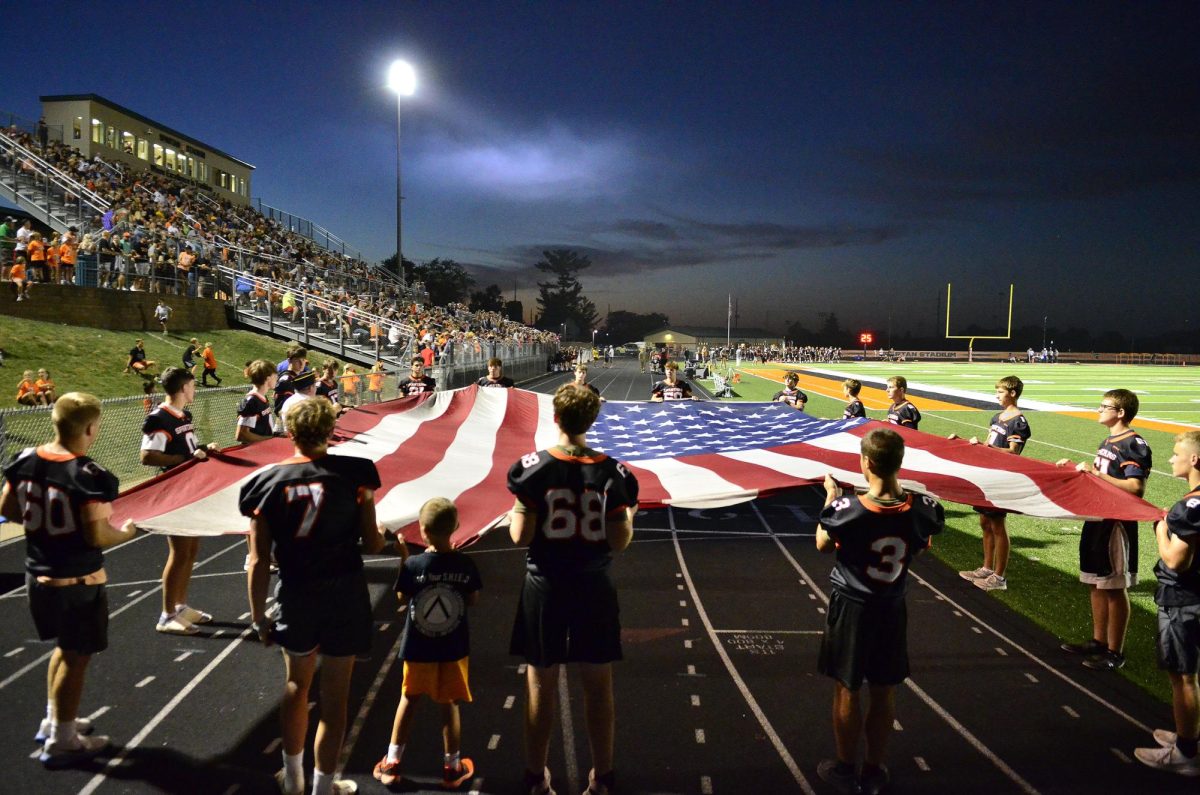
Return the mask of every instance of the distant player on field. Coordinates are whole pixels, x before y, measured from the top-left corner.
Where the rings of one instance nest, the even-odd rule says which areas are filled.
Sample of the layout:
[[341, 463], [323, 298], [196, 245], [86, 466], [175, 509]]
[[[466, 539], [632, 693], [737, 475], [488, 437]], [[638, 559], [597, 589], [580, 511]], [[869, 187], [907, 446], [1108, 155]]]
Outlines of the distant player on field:
[[843, 419], [862, 418], [866, 417], [865, 409], [862, 401], [858, 398], [862, 385], [859, 380], [850, 378], [842, 381], [843, 394], [847, 401], [847, 404], [844, 410]]
[[[1098, 670], [1116, 670], [1124, 665], [1123, 647], [1130, 614], [1128, 590], [1137, 583], [1138, 543], [1137, 523], [1117, 520], [1102, 520], [1085, 522], [1080, 540], [1080, 580], [1089, 587], [1093, 627], [1093, 637], [1083, 644], [1063, 643], [1060, 648], [1071, 653], [1085, 655], [1084, 666]], [[1146, 480], [1152, 468], [1151, 450], [1146, 440], [1129, 427], [1139, 408], [1139, 400], [1132, 391], [1116, 388], [1105, 393], [1098, 408], [1098, 421], [1109, 429], [1110, 435], [1102, 443], [1093, 461], [1079, 463], [1075, 469], [1100, 478], [1137, 497], [1144, 495]], [[1059, 466], [1069, 465], [1071, 461], [1065, 458], [1055, 462]]]
[[[983, 562], [981, 567], [971, 571], [959, 571], [960, 576], [984, 590], [1003, 590], [1007, 588], [1006, 570], [1009, 557], [1010, 543], [1006, 525], [1006, 511], [977, 509], [982, 532]], [[1032, 433], [1029, 424], [1017, 403], [1023, 389], [1023, 383], [1017, 376], [1006, 376], [996, 383], [995, 396], [1002, 409], [991, 420], [986, 442], [988, 446], [1019, 456]], [[970, 437], [970, 444], [980, 444], [978, 437]], [[956, 439], [957, 434], [951, 434], [949, 438]]]
[[[834, 679], [833, 721], [837, 758], [819, 763], [818, 775], [844, 793], [879, 792], [886, 788], [890, 778], [884, 763], [886, 744], [894, 723], [894, 688], [909, 676], [906, 634], [906, 605], [907, 575], [912, 559], [929, 546], [931, 537], [944, 529], [943, 507], [930, 497], [904, 491], [897, 478], [905, 452], [903, 437], [887, 427], [870, 431], [861, 442], [860, 466], [869, 486], [865, 495], [843, 494], [831, 475], [825, 478], [826, 499], [816, 534], [817, 550], [836, 553], [836, 562], [830, 578], [833, 586], [819, 656], [818, 671]], [[859, 690], [865, 680], [869, 685], [869, 703], [864, 723], [860, 713]], [[859, 741], [866, 734], [866, 760], [860, 776], [856, 769]]]
[[908, 427], [917, 431], [921, 416], [919, 411], [906, 397], [907, 381], [904, 376], [895, 376], [888, 379], [886, 393], [892, 402], [887, 417], [888, 423]]

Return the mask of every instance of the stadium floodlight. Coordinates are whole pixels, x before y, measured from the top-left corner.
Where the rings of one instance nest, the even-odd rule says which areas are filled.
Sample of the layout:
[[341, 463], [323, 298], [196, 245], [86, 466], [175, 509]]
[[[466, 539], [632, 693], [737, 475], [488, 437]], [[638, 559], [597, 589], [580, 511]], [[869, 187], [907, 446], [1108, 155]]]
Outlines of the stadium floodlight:
[[388, 70], [387, 81], [388, 87], [397, 94], [396, 199], [396, 231], [397, 267], [401, 283], [406, 285], [403, 268], [402, 245], [402, 214], [401, 121], [402, 99], [414, 95], [416, 88], [416, 73], [411, 64], [403, 60], [395, 60]]

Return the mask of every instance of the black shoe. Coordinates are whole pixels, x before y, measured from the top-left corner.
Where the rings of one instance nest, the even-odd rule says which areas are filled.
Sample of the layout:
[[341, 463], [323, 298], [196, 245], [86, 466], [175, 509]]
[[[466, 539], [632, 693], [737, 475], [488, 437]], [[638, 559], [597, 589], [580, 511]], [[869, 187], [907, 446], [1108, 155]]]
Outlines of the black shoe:
[[1106, 652], [1108, 650], [1106, 644], [1095, 639], [1091, 639], [1082, 644], [1063, 643], [1059, 646], [1065, 652], [1087, 656], [1092, 656]]
[[890, 775], [886, 766], [875, 767], [870, 765], [864, 765], [860, 781], [861, 792], [865, 795], [879, 795], [885, 791], [890, 783]]
[[1104, 652], [1089, 657], [1083, 661], [1083, 665], [1091, 670], [1112, 671], [1122, 668], [1126, 661], [1123, 654], [1106, 649]]
[[821, 760], [817, 767], [817, 771], [820, 778], [833, 786], [844, 795], [859, 795], [862, 791], [858, 777], [852, 765], [848, 771], [843, 770], [841, 763], [833, 759]]

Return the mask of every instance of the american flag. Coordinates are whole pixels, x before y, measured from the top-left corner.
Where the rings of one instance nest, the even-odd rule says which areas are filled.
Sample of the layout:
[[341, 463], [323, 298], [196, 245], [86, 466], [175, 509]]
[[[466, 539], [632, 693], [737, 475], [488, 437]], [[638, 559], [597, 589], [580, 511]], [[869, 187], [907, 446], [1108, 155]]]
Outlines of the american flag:
[[[859, 442], [875, 420], [820, 420], [780, 403], [661, 402], [607, 402], [588, 436], [589, 445], [623, 461], [640, 479], [642, 507], [710, 508], [731, 505], [785, 490], [820, 482], [828, 472], [844, 484], [866, 487], [859, 466]], [[380, 523], [416, 541], [416, 514], [424, 501], [436, 495], [453, 499], [459, 507], [461, 527], [454, 542], [469, 543], [505, 516], [513, 501], [504, 484], [509, 466], [524, 454], [557, 443], [551, 396], [519, 390], [482, 389], [471, 387], [358, 408], [341, 418], [330, 453], [368, 458], [376, 462], [383, 484], [375, 496]], [[1051, 518], [1109, 518], [1146, 521], [1162, 516], [1160, 509], [1076, 470], [899, 427], [907, 447], [901, 481], [907, 487], [945, 500]], [[131, 517], [144, 529], [179, 535], [214, 535], [248, 530], [248, 521], [237, 512], [238, 489], [252, 474], [292, 455], [290, 441], [279, 439], [226, 450], [203, 462], [190, 462], [124, 493], [114, 505], [115, 523]]]

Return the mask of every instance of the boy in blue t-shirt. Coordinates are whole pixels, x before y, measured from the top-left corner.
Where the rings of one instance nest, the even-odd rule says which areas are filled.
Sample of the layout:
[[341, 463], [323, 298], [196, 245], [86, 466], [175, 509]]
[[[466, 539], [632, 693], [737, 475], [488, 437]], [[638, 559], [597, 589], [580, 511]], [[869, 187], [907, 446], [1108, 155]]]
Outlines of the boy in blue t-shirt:
[[403, 560], [394, 588], [406, 617], [400, 657], [404, 662], [403, 684], [387, 754], [374, 768], [374, 778], [389, 786], [401, 780], [400, 762], [411, 731], [416, 699], [424, 695], [441, 705], [445, 751], [442, 786], [456, 789], [475, 774], [472, 759], [460, 756], [461, 728], [458, 701], [471, 702], [468, 678], [469, 634], [466, 608], [477, 603], [482, 583], [476, 566], [469, 556], [454, 550], [450, 539], [459, 526], [456, 506], [446, 498], [432, 498], [421, 507], [418, 517], [421, 536], [431, 549]]

